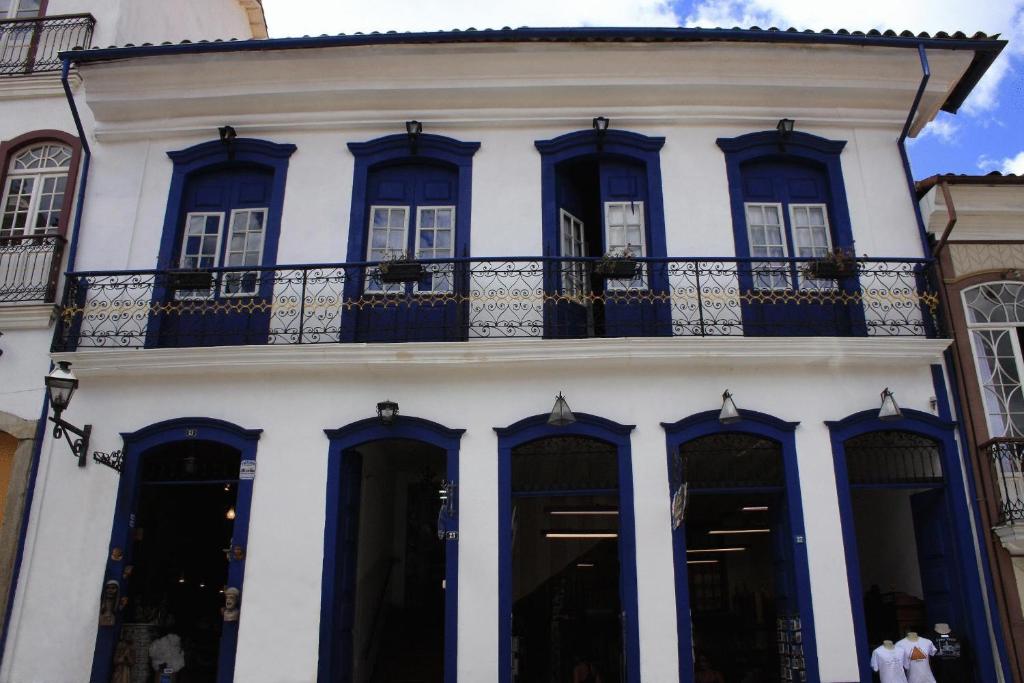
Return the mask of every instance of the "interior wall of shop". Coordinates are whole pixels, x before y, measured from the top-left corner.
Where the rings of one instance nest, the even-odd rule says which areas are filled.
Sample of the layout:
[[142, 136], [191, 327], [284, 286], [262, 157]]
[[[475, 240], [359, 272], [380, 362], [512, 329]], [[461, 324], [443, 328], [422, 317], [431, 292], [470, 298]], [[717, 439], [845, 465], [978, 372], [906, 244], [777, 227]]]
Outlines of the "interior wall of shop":
[[[119, 434], [165, 419], [190, 415], [209, 416], [264, 430], [259, 445], [259, 469], [255, 483], [236, 671], [237, 681], [312, 681], [316, 671], [324, 524], [327, 440], [321, 431], [373, 415], [376, 402], [386, 397], [399, 401], [401, 412], [467, 430], [462, 440], [460, 471], [460, 577], [460, 582], [458, 670], [460, 681], [491, 680], [497, 677], [497, 442], [492, 429], [548, 409], [556, 393], [563, 390], [573, 409], [637, 425], [632, 437], [642, 674], [644, 680], [669, 680], [677, 674], [668, 484], [664, 461], [664, 434], [659, 424], [718, 406], [723, 388], [732, 388], [739, 406], [802, 422], [796, 433], [817, 639], [831, 654], [820, 662], [823, 681], [850, 681], [858, 676], [828, 433], [823, 422], [877, 405], [879, 386], [891, 386], [903, 405], [925, 411], [933, 391], [929, 371], [899, 362], [848, 364], [840, 360], [775, 362], [769, 367], [742, 358], [727, 365], [709, 360], [670, 364], [612, 359], [464, 367], [322, 366], [313, 370], [266, 368], [259, 373], [222, 371], [208, 367], [134, 379], [130, 386], [119, 376], [91, 374], [81, 365], [82, 386], [66, 418], [95, 425], [93, 449], [108, 451], [121, 447]], [[22, 581], [0, 681], [73, 680], [89, 668], [118, 474], [93, 463], [83, 470], [75, 467], [64, 443], [47, 440], [42, 453], [40, 485], [30, 526]]]
[[899, 591], [923, 600], [920, 570], [915, 539], [915, 530], [909, 496], [918, 491], [896, 490], [853, 490], [851, 494], [854, 515], [863, 589], [867, 590], [873, 585], [877, 585], [883, 593]]

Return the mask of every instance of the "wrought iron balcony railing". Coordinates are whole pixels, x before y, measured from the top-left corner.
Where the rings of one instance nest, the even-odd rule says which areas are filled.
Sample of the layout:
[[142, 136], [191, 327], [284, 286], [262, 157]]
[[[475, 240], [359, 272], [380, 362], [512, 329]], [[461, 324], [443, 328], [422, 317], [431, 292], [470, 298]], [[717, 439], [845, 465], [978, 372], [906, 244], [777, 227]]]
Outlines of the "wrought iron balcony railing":
[[999, 494], [998, 504], [1000, 513], [999, 524], [1011, 524], [1024, 522], [1024, 438], [995, 438], [981, 445], [980, 450], [987, 454], [992, 464], [995, 485]]
[[55, 301], [58, 277], [65, 245], [65, 238], [55, 235], [6, 237], [0, 238], [0, 304], [37, 302], [47, 303]]
[[96, 19], [91, 14], [72, 14], [0, 21], [0, 76], [20, 75], [38, 72], [56, 71], [62, 68], [58, 53], [78, 47], [89, 47]]
[[859, 258], [853, 273], [832, 280], [812, 279], [806, 274], [808, 259], [637, 259], [633, 275], [600, 274], [608, 266], [597, 259], [524, 257], [430, 260], [392, 265], [383, 280], [379, 263], [224, 268], [202, 271], [157, 270], [71, 273], [67, 280], [53, 349], [60, 351], [101, 347], [157, 347], [354, 342], [453, 341], [492, 338], [580, 338], [639, 336], [935, 336], [938, 298], [928, 279], [929, 261]]

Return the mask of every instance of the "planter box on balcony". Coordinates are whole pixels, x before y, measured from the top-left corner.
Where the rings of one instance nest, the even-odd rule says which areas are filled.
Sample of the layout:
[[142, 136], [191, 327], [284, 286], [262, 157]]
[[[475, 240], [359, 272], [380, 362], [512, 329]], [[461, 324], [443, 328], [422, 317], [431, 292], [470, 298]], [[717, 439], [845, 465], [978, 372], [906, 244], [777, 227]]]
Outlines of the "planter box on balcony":
[[858, 269], [856, 262], [848, 261], [822, 260], [808, 263], [805, 267], [803, 272], [808, 278], [838, 280], [856, 276]]
[[188, 270], [181, 270], [179, 271], [169, 271], [167, 275], [167, 285], [169, 289], [174, 291], [185, 290], [210, 290], [213, 280], [213, 275], [210, 271]]
[[594, 274], [605, 279], [631, 279], [635, 277], [638, 263], [635, 260], [622, 258], [612, 258], [599, 261], [595, 264], [594, 270]]
[[413, 282], [419, 281], [423, 276], [423, 266], [417, 262], [391, 262], [381, 264], [380, 269], [380, 280], [384, 283], [388, 284]]

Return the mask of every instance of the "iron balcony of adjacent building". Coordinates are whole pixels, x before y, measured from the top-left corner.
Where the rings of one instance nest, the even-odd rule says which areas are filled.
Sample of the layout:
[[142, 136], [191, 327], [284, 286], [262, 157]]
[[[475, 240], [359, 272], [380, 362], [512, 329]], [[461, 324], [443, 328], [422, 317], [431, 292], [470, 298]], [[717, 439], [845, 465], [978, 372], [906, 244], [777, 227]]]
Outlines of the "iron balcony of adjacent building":
[[18, 76], [43, 72], [55, 72], [61, 70], [60, 52], [80, 47], [90, 47], [96, 19], [90, 14], [70, 14], [64, 15], [8, 20], [0, 20], [0, 76]]

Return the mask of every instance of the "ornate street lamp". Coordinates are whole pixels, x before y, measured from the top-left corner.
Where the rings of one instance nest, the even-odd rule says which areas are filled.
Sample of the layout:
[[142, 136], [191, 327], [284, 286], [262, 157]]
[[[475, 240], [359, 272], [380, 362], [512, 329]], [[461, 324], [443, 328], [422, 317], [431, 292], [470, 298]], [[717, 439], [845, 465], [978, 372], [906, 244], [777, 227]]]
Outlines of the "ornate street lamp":
[[547, 421], [550, 426], [562, 427], [574, 423], [576, 419], [562, 393], [560, 392], [557, 396], [553, 407]]
[[895, 401], [893, 393], [887, 387], [881, 393], [881, 406], [878, 414], [878, 418], [883, 421], [894, 421], [903, 418], [901, 410]]
[[[78, 467], [85, 467], [88, 448], [92, 426], [87, 424], [82, 428], [77, 427], [63, 420], [61, 416], [68, 406], [79, 383], [78, 379], [70, 369], [70, 363], [66, 361], [60, 361], [57, 366], [43, 379], [54, 411], [54, 416], [48, 419], [54, 423], [53, 434], [54, 439], [65, 438], [78, 462]], [[80, 437], [73, 441], [68, 433]]]
[[384, 425], [392, 425], [399, 413], [399, 408], [398, 403], [388, 400], [377, 403], [377, 411], [380, 422]]

